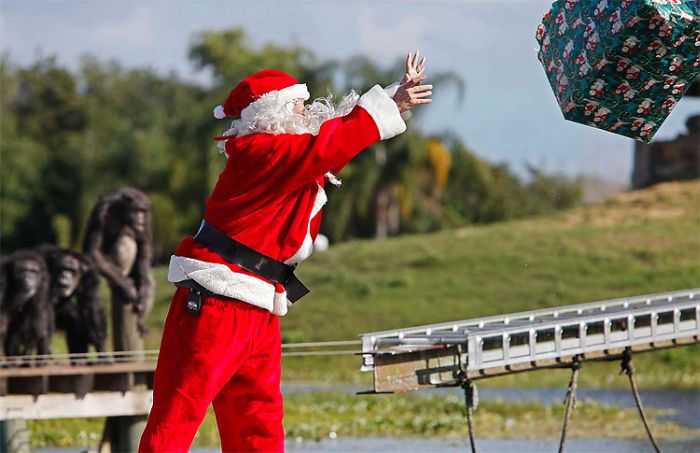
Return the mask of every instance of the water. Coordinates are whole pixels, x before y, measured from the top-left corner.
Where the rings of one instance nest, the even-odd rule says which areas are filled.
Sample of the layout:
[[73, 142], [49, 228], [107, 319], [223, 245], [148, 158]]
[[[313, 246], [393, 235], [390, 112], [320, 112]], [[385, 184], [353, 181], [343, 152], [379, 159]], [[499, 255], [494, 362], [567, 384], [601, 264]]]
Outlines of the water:
[[[461, 452], [470, 451], [467, 443], [463, 441], [433, 440], [427, 439], [400, 439], [374, 437], [370, 438], [351, 438], [325, 439], [319, 442], [287, 443], [285, 451], [312, 452], [419, 452], [434, 453]], [[595, 440], [587, 440], [572, 439], [567, 441], [565, 449], [566, 453], [575, 452], [596, 452], [633, 453], [654, 452], [649, 442], [636, 440], [611, 440], [607, 439]], [[556, 452], [559, 446], [558, 441], [476, 439], [477, 451], [498, 453], [509, 452]], [[700, 442], [698, 439], [660, 441], [660, 449], [665, 452], [692, 452], [697, 453], [700, 449]], [[217, 450], [200, 450], [199, 453], [212, 453]]]
[[[287, 452], [323, 453], [328, 452], [372, 452], [391, 453], [395, 452], [406, 453], [445, 453], [469, 451], [466, 442], [453, 440], [369, 437], [367, 438], [342, 438], [297, 442], [293, 440], [287, 441], [285, 447]], [[573, 452], [590, 453], [635, 453], [654, 452], [649, 442], [640, 440], [598, 439], [571, 439], [566, 442], [565, 452], [569, 453]], [[519, 440], [476, 439], [477, 450], [481, 453], [526, 452], [557, 452], [559, 441]], [[661, 450], [666, 453], [697, 453], [700, 449], [700, 439], [683, 439], [685, 440], [659, 441]], [[80, 449], [41, 449], [35, 451], [43, 453], [80, 453]], [[192, 453], [219, 453], [219, 449], [192, 449]]]
[[[335, 439], [326, 438], [319, 441], [287, 439], [285, 448], [289, 452], [388, 452], [412, 453], [417, 452], [436, 453], [469, 451], [465, 440], [453, 440], [422, 438], [390, 438], [382, 437], [350, 438], [340, 437]], [[675, 413], [660, 418], [689, 428], [700, 429], [700, 390], [641, 390], [641, 397], [645, 408], [669, 409]], [[547, 388], [486, 388], [478, 390], [480, 401], [538, 402], [545, 405], [561, 404], [565, 395], [565, 389]], [[646, 440], [618, 439], [572, 439], [566, 441], [566, 452], [635, 453], [653, 452], [650, 443]], [[516, 439], [511, 440], [491, 439], [476, 438], [478, 452], [557, 452], [558, 440], [547, 441]], [[624, 408], [636, 408], [630, 389], [577, 389], [578, 399]], [[309, 384], [282, 384], [283, 394], [324, 392], [341, 393], [355, 393], [366, 389], [362, 387]], [[665, 452], [686, 452], [700, 453], [700, 438], [660, 441], [661, 450]], [[456, 388], [444, 388], [416, 392], [421, 395], [462, 395], [461, 390]], [[41, 449], [36, 451], [44, 453], [79, 453], [81, 449]], [[218, 449], [194, 449], [195, 453], [215, 453]]]

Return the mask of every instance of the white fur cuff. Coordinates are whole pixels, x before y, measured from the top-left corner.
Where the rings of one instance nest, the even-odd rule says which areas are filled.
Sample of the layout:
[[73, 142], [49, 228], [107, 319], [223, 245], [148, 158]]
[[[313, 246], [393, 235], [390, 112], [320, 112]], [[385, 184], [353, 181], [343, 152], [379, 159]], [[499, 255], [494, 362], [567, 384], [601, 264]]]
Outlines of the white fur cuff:
[[[395, 82], [390, 85], [384, 88], [384, 90], [387, 94], [389, 97], [393, 98], [400, 85], [400, 82]], [[405, 110], [407, 111], [401, 112], [401, 118], [405, 121], [406, 121], [411, 118], [412, 114], [413, 113], [409, 110]]]
[[376, 85], [360, 97], [357, 104], [368, 112], [375, 122], [377, 126], [382, 140], [388, 139], [400, 134], [406, 130], [406, 125], [400, 114], [398, 107], [391, 97], [378, 85]]

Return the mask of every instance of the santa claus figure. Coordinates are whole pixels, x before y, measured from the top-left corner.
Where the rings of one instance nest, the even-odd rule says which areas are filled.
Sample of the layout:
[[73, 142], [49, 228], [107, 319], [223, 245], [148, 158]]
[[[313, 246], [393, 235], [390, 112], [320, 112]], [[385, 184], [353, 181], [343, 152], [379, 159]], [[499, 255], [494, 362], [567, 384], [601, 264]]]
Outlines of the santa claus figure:
[[596, 97], [599, 97], [603, 95], [604, 89], [607, 84], [603, 79], [597, 79], [596, 81], [591, 87], [589, 91], [589, 95]]
[[639, 41], [638, 37], [633, 36], [629, 36], [624, 42], [622, 47], [621, 50], [623, 53], [630, 54], [634, 53], [634, 52]]
[[645, 98], [640, 103], [636, 112], [639, 114], [644, 114], [644, 115], [648, 114], [652, 106], [654, 101], [653, 100], [649, 98]]
[[228, 130], [218, 139], [228, 159], [211, 196], [207, 199], [203, 223], [196, 235], [183, 239], [171, 260], [167, 279], [177, 285], [165, 323], [154, 383], [153, 406], [139, 447], [139, 451], [187, 452], [209, 405], [213, 403], [223, 451], [257, 451], [280, 452], [284, 450], [283, 403], [280, 387], [281, 369], [281, 342], [279, 316], [285, 315], [292, 304], [309, 291], [293, 273], [297, 265], [311, 254], [320, 226], [322, 208], [326, 202], [325, 182], [340, 184], [337, 173], [358, 154], [377, 141], [389, 139], [406, 131], [405, 120], [414, 106], [430, 103], [432, 85], [423, 85], [425, 61], [417, 53], [408, 55], [403, 80], [385, 89], [377, 85], [360, 96], [352, 92], [336, 105], [329, 99], [320, 99], [305, 105], [310, 96], [306, 86], [284, 72], [270, 69], [253, 74], [236, 85], [224, 103], [214, 111], [217, 118], [234, 118]]

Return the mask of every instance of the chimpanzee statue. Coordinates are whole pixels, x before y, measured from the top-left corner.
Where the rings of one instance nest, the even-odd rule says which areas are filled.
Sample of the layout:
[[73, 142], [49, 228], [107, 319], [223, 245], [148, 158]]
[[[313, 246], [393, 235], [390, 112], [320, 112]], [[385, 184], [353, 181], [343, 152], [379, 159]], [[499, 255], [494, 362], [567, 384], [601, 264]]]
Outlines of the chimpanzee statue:
[[52, 246], [41, 246], [41, 250], [45, 258], [51, 277], [49, 296], [55, 315], [55, 327], [65, 331], [68, 348], [70, 353], [87, 353], [91, 343], [97, 352], [105, 352], [106, 326], [105, 313], [99, 295], [99, 272], [91, 259], [81, 253]]
[[20, 250], [2, 260], [0, 264], [0, 340], [6, 356], [32, 355], [35, 351], [41, 355], [51, 354], [50, 341], [53, 328], [53, 311], [48, 297], [49, 289], [49, 274], [44, 258], [37, 252], [26, 250]]
[[112, 295], [112, 322], [114, 351], [143, 350], [143, 335], [146, 331], [145, 316], [149, 312], [154, 300], [154, 283], [150, 269], [153, 249], [152, 236], [151, 203], [145, 193], [133, 188], [124, 188], [115, 192], [102, 196], [95, 205], [89, 218], [83, 246], [83, 250], [95, 263], [99, 271], [108, 281]]

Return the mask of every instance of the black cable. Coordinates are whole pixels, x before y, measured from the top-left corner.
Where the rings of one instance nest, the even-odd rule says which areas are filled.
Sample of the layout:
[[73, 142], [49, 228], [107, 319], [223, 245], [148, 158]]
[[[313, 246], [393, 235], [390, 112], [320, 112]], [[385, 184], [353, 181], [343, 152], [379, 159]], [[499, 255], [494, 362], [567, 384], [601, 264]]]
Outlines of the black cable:
[[628, 375], [635, 402], [637, 407], [645, 429], [650, 440], [656, 452], [660, 453], [661, 451], [651, 431], [646, 417], [637, 386], [635, 375], [635, 369], [632, 360], [630, 349], [626, 348], [623, 354], [621, 365], [621, 373], [624, 372]]
[[565, 443], [568, 429], [568, 424], [572, 410], [575, 408], [576, 402], [577, 378], [582, 364], [576, 356], [571, 366], [572, 370], [572, 374], [565, 399], [566, 408], [559, 449], [559, 453], [563, 453]]
[[472, 453], [476, 453], [476, 448], [472, 415], [473, 410], [478, 406], [478, 392], [474, 382], [466, 378], [462, 378], [461, 387], [464, 389], [465, 395], [466, 413], [469, 438], [471, 450]]

